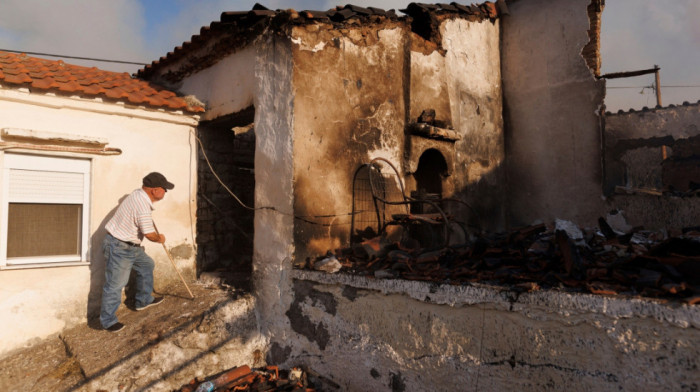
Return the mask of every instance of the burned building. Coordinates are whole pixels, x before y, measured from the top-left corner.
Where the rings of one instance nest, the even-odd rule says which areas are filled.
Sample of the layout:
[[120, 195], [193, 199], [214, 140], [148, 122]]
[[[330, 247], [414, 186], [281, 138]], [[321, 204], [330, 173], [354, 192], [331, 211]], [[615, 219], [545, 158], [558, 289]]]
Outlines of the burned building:
[[[294, 257], [300, 259], [317, 256], [350, 242], [353, 175], [359, 166], [381, 156], [400, 168], [408, 192], [422, 190], [445, 197], [458, 198], [482, 213], [468, 216], [472, 224], [496, 230], [505, 228], [504, 159], [498, 8], [491, 3], [477, 7], [440, 7], [412, 4], [407, 11], [413, 21], [383, 10], [349, 7], [325, 13], [259, 10], [221, 14], [222, 18], [188, 43], [141, 72], [141, 76], [187, 91], [206, 101], [209, 108], [199, 127], [200, 139], [216, 139], [204, 148], [229, 150], [225, 173], [233, 167], [254, 168], [256, 175], [256, 207], [274, 206], [269, 219], [291, 222]], [[229, 129], [252, 124], [258, 141], [255, 162], [237, 163], [229, 161], [247, 159], [232, 145], [242, 139]], [[416, 127], [423, 111], [435, 113], [426, 126], [444, 130], [441, 135], [430, 135]], [[205, 180], [200, 183], [200, 211], [210, 210], [207, 192], [220, 186]], [[236, 216], [245, 231], [253, 232], [245, 213]], [[465, 215], [464, 206], [456, 205], [454, 215]], [[200, 247], [206, 239], [207, 233], [200, 232]], [[252, 188], [237, 188], [250, 196]], [[230, 226], [225, 229], [235, 235], [238, 231]], [[202, 161], [200, 173], [209, 171]], [[200, 213], [200, 226], [208, 218]], [[229, 137], [228, 145], [219, 139]], [[241, 179], [241, 172], [230, 177]]]
[[[199, 271], [247, 265], [245, 259], [223, 264], [218, 259], [239, 247], [251, 252], [251, 273], [261, 331], [269, 341], [268, 361], [280, 364], [307, 364], [338, 383], [338, 388], [356, 390], [428, 390], [437, 385], [444, 389], [502, 390], [516, 385], [523, 389], [635, 389], [696, 386], [697, 349], [691, 344], [697, 337], [698, 311], [688, 304], [673, 306], [663, 302], [551, 290], [532, 292], [476, 283], [467, 285], [322, 273], [293, 267], [351, 243], [356, 230], [367, 229], [363, 223], [355, 228], [355, 183], [363, 166], [371, 178], [374, 161], [394, 168], [404, 196], [413, 192], [459, 202], [439, 207], [465, 225], [491, 231], [558, 218], [590, 226], [611, 206], [602, 197], [604, 166], [602, 107], [605, 83], [599, 79], [599, 31], [603, 0], [515, 0], [466, 6], [458, 4], [410, 4], [400, 17], [393, 11], [347, 5], [327, 11], [272, 10], [256, 5], [252, 11], [227, 12], [183, 45], [139, 72], [139, 76], [200, 99], [207, 105], [198, 129], [200, 147], [199, 222]], [[209, 165], [225, 173], [215, 180], [206, 178]], [[233, 188], [247, 204], [226, 197]], [[240, 150], [254, 140], [254, 154]], [[242, 244], [245, 232], [252, 244]]]

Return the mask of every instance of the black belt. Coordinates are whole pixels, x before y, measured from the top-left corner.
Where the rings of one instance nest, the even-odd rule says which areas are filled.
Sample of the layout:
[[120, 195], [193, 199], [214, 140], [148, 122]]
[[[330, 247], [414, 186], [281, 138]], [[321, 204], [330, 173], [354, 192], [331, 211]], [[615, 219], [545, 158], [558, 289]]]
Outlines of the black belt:
[[135, 243], [127, 241], [124, 241], [119, 239], [115, 237], [110, 233], [108, 231], [108, 234], [119, 241], [124, 243], [132, 247], [140, 247], [140, 244]]

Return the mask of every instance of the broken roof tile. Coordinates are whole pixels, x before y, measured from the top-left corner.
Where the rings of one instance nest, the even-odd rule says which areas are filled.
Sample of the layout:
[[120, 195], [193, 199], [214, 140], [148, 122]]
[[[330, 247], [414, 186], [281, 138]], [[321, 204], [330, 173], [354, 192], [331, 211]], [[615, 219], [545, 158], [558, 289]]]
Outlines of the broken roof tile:
[[442, 9], [447, 11], [451, 11], [455, 12], [458, 11], [458, 8], [450, 4], [438, 3], [437, 5]]
[[374, 13], [369, 9], [349, 4], [345, 6], [348, 8], [352, 11], [358, 14], [365, 15], [370, 15]]
[[158, 98], [148, 101], [151, 106], [183, 110], [190, 112], [203, 112], [204, 108], [196, 106], [190, 106], [182, 97], [178, 97], [175, 93], [143, 80], [132, 78], [129, 74], [101, 70], [95, 67], [85, 67], [67, 64], [60, 60], [56, 61], [32, 57], [22, 54], [0, 51], [0, 83], [5, 87], [11, 87], [15, 85], [19, 87], [30, 87], [34, 90], [49, 92], [60, 92], [87, 98], [104, 97], [136, 104], [140, 104], [146, 101], [145, 96], [158, 94]]

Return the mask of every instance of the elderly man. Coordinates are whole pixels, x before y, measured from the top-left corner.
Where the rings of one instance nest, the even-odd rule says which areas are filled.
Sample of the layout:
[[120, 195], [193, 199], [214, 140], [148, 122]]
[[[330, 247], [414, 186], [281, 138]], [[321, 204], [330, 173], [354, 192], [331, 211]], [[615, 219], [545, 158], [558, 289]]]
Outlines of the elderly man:
[[140, 243], [144, 237], [153, 242], [160, 243], [165, 243], [165, 236], [156, 232], [151, 213], [154, 203], [164, 198], [166, 191], [175, 188], [161, 173], [153, 172], [144, 177], [141, 188], [135, 190], [122, 201], [115, 214], [108, 222], [105, 227], [107, 231], [103, 244], [103, 249], [106, 261], [105, 276], [106, 280], [103, 289], [100, 317], [101, 326], [110, 332], [116, 332], [124, 328], [124, 324], [120, 323], [116, 316], [116, 312], [121, 302], [122, 291], [128, 281], [132, 268], [136, 275], [135, 309], [138, 311], [162, 303], [163, 297], [152, 297], [154, 261], [145, 252]]

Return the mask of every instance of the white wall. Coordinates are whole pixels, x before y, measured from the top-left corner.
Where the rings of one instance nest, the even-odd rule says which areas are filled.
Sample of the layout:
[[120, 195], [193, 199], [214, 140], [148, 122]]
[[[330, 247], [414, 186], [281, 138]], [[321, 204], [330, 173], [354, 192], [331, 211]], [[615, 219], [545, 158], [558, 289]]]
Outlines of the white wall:
[[[166, 245], [175, 251], [177, 265], [188, 277], [194, 273], [195, 253], [193, 246], [195, 242], [196, 145], [192, 132], [197, 123], [196, 117], [175, 113], [139, 108], [129, 108], [119, 104], [106, 104], [96, 100], [58, 97], [0, 88], [0, 128], [12, 128], [106, 139], [109, 147], [122, 149], [122, 155], [112, 156], [8, 149], [7, 152], [76, 157], [90, 159], [92, 175], [89, 238], [89, 262], [78, 266], [12, 270], [0, 270], [0, 318], [4, 321], [0, 332], [0, 355], [14, 349], [59, 332], [64, 328], [86, 320], [88, 313], [92, 316], [98, 312], [104, 275], [104, 259], [102, 255], [101, 244], [107, 219], [113, 213], [121, 198], [140, 186], [142, 177], [150, 171], [159, 171], [175, 184], [175, 188], [167, 193], [164, 199], [155, 205], [154, 217], [159, 229], [167, 238]], [[156, 292], [179, 279], [161, 245], [148, 243], [145, 250], [156, 262]], [[0, 150], [0, 163], [5, 154]]]
[[198, 99], [206, 104], [207, 112], [203, 115], [202, 120], [211, 120], [223, 115], [238, 112], [253, 105], [253, 97], [256, 86], [255, 81], [255, 48], [252, 46], [238, 51], [232, 55], [228, 56], [210, 67], [186, 78], [178, 90], [189, 95], [195, 95]]

